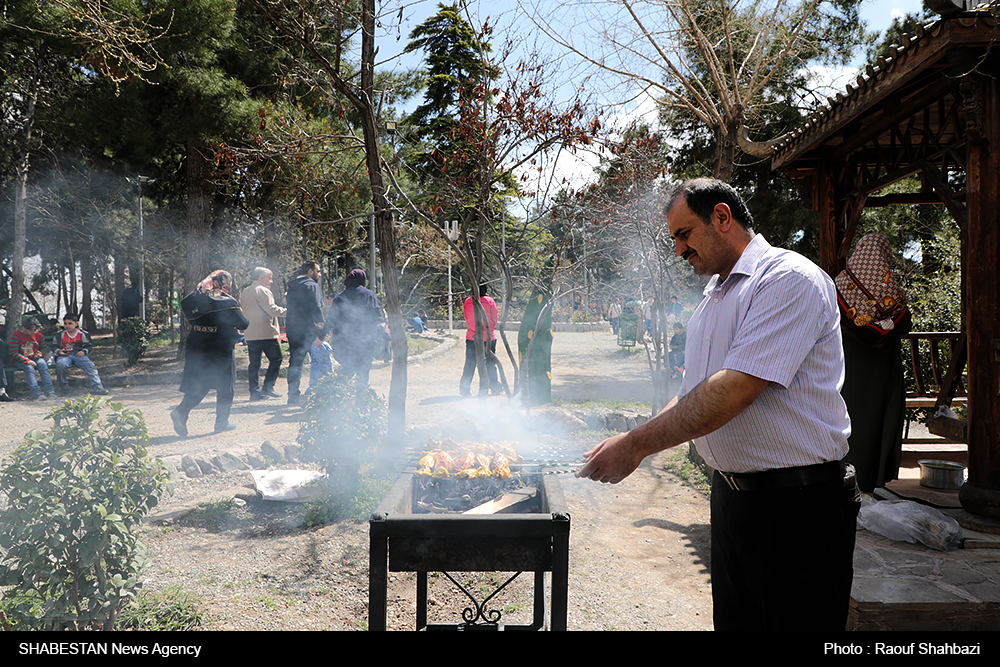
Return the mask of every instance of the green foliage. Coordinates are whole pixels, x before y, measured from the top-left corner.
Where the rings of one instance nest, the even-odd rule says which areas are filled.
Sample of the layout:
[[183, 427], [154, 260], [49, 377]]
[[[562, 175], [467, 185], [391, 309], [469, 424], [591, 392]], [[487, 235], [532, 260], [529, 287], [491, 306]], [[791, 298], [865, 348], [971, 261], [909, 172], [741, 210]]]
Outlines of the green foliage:
[[959, 227], [950, 217], [942, 222], [941, 230], [932, 237], [922, 241], [921, 248], [925, 266], [929, 257], [933, 258], [934, 271], [921, 272], [910, 277], [903, 285], [911, 310], [914, 331], [959, 331], [961, 324], [961, 265]]
[[0, 563], [0, 586], [9, 587], [4, 593], [8, 615], [20, 626], [48, 630], [75, 629], [113, 629], [120, 609], [134, 597], [141, 585], [142, 556], [138, 533], [141, 520], [167, 489], [167, 474], [161, 462], [147, 459], [148, 434], [141, 413], [124, 408], [120, 403], [104, 402], [111, 413], [102, 416], [100, 401], [90, 396], [66, 402], [49, 414], [55, 425], [47, 432], [32, 430], [0, 474], [0, 490], [7, 494], [8, 505], [0, 514], [0, 545], [6, 552]]
[[142, 591], [132, 603], [122, 610], [117, 627], [123, 630], [167, 631], [186, 631], [201, 627], [203, 620], [201, 608], [201, 600], [197, 594], [177, 586], [172, 586], [159, 593]]
[[704, 469], [691, 460], [688, 453], [689, 447], [679, 446], [670, 451], [668, 460], [663, 465], [664, 470], [673, 473], [683, 485], [691, 487], [706, 495], [710, 495], [711, 487], [711, 480], [706, 474]]
[[573, 311], [570, 317], [570, 321], [574, 323], [578, 323], [597, 322], [602, 320], [598, 312], [581, 308]]
[[316, 524], [318, 516], [331, 516], [359, 515], [371, 510], [380, 498], [379, 492], [383, 483], [379, 475], [392, 467], [385, 441], [387, 429], [387, 409], [383, 400], [370, 388], [357, 396], [354, 380], [330, 373], [316, 385], [306, 404], [297, 442], [304, 447], [304, 456], [323, 463], [328, 476], [331, 498], [327, 507], [316, 507], [309, 520]]
[[121, 320], [119, 324], [119, 340], [126, 357], [126, 366], [134, 366], [148, 349], [152, 339], [152, 335], [148, 323], [140, 317], [132, 317]]

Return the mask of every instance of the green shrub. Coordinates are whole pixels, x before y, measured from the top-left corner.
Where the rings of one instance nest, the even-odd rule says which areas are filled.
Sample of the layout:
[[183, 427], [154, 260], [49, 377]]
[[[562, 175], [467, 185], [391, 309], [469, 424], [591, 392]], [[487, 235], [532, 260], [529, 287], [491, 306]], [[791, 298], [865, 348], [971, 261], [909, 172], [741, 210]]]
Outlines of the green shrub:
[[601, 321], [600, 315], [595, 311], [591, 311], [581, 308], [580, 309], [573, 311], [570, 317], [570, 322], [574, 323], [597, 322]]
[[121, 320], [119, 324], [119, 342], [125, 355], [126, 366], [131, 366], [136, 364], [149, 348], [152, 337], [148, 323], [140, 317], [132, 317]]
[[32, 430], [0, 473], [0, 490], [7, 494], [7, 507], [0, 512], [0, 545], [6, 552], [0, 560], [0, 587], [10, 587], [4, 591], [4, 609], [16, 626], [49, 630], [72, 629], [113, 629], [119, 610], [133, 598], [141, 585], [142, 548], [137, 536], [141, 520], [168, 488], [163, 462], [147, 459], [148, 434], [140, 412], [127, 410], [119, 403], [104, 402], [111, 414], [101, 415], [100, 399], [90, 396], [68, 401], [49, 414], [55, 425], [47, 432]]
[[377, 479], [386, 470], [392, 468], [385, 446], [387, 427], [387, 409], [383, 400], [370, 388], [357, 396], [354, 380], [330, 373], [316, 385], [306, 404], [298, 436], [305, 457], [323, 463], [331, 493], [331, 501], [326, 508], [313, 510], [310, 521], [316, 524], [317, 516], [331, 516], [330, 507], [336, 507], [342, 515], [362, 516], [374, 508], [379, 498], [375, 497], [383, 486]]

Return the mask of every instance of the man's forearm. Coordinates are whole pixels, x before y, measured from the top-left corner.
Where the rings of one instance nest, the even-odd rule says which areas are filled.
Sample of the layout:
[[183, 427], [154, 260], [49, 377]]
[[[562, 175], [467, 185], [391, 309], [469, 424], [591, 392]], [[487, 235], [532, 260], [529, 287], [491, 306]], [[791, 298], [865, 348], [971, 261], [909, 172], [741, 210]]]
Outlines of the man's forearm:
[[714, 374], [699, 384], [688, 394], [681, 398], [676, 397], [651, 420], [629, 432], [628, 437], [629, 445], [644, 457], [710, 433], [725, 425], [749, 406], [769, 383], [759, 378], [736, 371], [725, 369]]

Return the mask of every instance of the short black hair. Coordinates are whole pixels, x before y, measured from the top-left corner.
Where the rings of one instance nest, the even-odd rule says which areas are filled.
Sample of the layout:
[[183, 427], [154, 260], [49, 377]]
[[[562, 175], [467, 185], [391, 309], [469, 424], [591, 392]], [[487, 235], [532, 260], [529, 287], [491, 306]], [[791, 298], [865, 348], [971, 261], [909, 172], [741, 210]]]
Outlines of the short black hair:
[[489, 295], [488, 294], [489, 289], [487, 283], [481, 283], [479, 287], [480, 295], [481, 297]]
[[305, 261], [300, 267], [298, 275], [305, 275], [311, 270], [320, 270], [320, 266], [318, 262], [314, 261]]
[[79, 315], [75, 313], [68, 313], [63, 316], [63, 320], [71, 320], [75, 322], [79, 323], [80, 319]]
[[712, 212], [717, 204], [723, 203], [728, 206], [734, 218], [741, 227], [747, 231], [752, 231], [753, 225], [753, 219], [743, 200], [732, 186], [720, 180], [704, 178], [686, 181], [676, 186], [671, 192], [668, 198], [665, 211], [669, 211], [679, 199], [683, 198], [689, 209], [706, 224], [710, 224]]

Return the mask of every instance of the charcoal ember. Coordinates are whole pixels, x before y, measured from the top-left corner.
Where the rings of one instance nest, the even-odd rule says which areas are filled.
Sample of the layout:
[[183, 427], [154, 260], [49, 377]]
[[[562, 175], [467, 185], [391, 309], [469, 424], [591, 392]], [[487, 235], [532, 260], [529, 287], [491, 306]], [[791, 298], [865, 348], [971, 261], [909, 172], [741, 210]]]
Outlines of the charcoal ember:
[[500, 497], [506, 493], [525, 486], [520, 474], [513, 474], [509, 479], [499, 479], [494, 477], [465, 479], [456, 477], [436, 478], [428, 476], [417, 476], [415, 481], [414, 496], [415, 513], [459, 513]]

